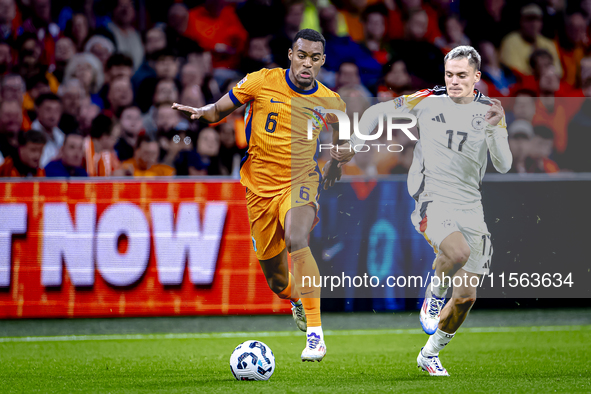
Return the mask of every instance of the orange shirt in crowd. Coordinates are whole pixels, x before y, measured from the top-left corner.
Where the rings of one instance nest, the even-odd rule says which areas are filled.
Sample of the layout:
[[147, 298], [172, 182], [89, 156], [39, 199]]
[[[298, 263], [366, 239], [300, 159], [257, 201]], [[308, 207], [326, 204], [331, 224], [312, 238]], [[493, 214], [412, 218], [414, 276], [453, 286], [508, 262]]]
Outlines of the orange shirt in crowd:
[[[60, 84], [56, 77], [50, 72], [46, 72], [45, 75], [48, 81], [48, 85], [52, 93], [57, 94], [59, 89]], [[35, 111], [35, 100], [30, 96], [29, 92], [25, 92], [23, 99], [23, 108], [24, 112], [29, 111]]]
[[[351, 11], [343, 9], [339, 9], [339, 11], [345, 21], [347, 27], [347, 31], [352, 40], [357, 42], [361, 42], [365, 39], [364, 34], [364, 27], [361, 16], [360, 14], [351, 12]], [[367, 7], [371, 5], [376, 4], [381, 2], [381, 0], [366, 0], [365, 6]]]
[[[355, 164], [352, 161], [341, 166], [341, 172], [342, 176], [360, 176], [364, 175], [363, 171]], [[318, 161], [319, 167], [322, 171], [327, 162], [326, 160], [319, 159]]]
[[572, 50], [566, 50], [562, 48], [559, 48], [559, 55], [564, 74], [562, 79], [567, 85], [574, 86], [578, 83], [580, 65], [581, 61], [585, 56], [585, 48], [578, 46]]
[[532, 120], [532, 126], [543, 125], [549, 127], [554, 133], [554, 147], [557, 153], [564, 153], [568, 142], [568, 125], [573, 117], [579, 110], [584, 99], [576, 98], [556, 98], [553, 111], [549, 112], [539, 99], [536, 103], [536, 112]]
[[[397, 9], [389, 11], [387, 23], [387, 30], [386, 34], [389, 39], [404, 39], [404, 34], [405, 24], [402, 11], [398, 8]], [[426, 4], [423, 4], [421, 8], [425, 11], [428, 17], [428, 24], [427, 31], [424, 38], [430, 43], [434, 43], [435, 39], [442, 36], [438, 23], [439, 17], [437, 13], [433, 8]]]
[[348, 32], [351, 39], [357, 42], [362, 42], [364, 39], [364, 28], [363, 24], [360, 19], [360, 16], [352, 13], [348, 11], [343, 10], [341, 13], [345, 20], [347, 27]]
[[237, 69], [241, 59], [240, 55], [245, 47], [248, 37], [247, 33], [236, 14], [233, 6], [225, 6], [217, 17], [211, 16], [204, 6], [200, 6], [192, 9], [189, 13], [188, 27], [184, 34], [187, 37], [194, 40], [206, 51], [212, 51], [212, 62], [214, 68], [226, 68]]
[[[0, 167], [0, 177], [26, 177], [30, 174], [23, 174], [17, 169], [13, 160], [11, 157], [8, 157]], [[31, 176], [35, 177], [45, 177], [45, 171], [42, 169], [37, 169], [35, 174]]]
[[[538, 96], [540, 95], [539, 90], [539, 82], [533, 75], [525, 76], [527, 75], [518, 74], [519, 82], [511, 88], [509, 96], [512, 96], [516, 94], [521, 90], [529, 90], [533, 92]], [[559, 88], [554, 94], [555, 97], [585, 97], [581, 89], [577, 89], [567, 83], [563, 79], [560, 82]], [[495, 97], [489, 90], [488, 97]]]
[[29, 131], [31, 129], [32, 123], [27, 111], [23, 108], [22, 113], [22, 117], [21, 130], [25, 131]]
[[543, 159], [544, 172], [547, 173], [555, 173], [560, 171], [560, 170], [557, 164], [553, 160], [546, 158]]
[[133, 167], [133, 175], [137, 177], [144, 177], [167, 176], [171, 176], [175, 175], [175, 169], [165, 164], [156, 164], [145, 170], [141, 170], [135, 158], [132, 158], [127, 160], [122, 163], [122, 167], [125, 168], [129, 166]]
[[210, 124], [210, 127], [215, 127], [221, 124], [231, 122], [233, 125], [236, 146], [240, 149], [247, 148], [248, 146], [248, 142], [246, 139], [244, 115], [236, 115], [236, 111], [234, 112], [218, 122]]
[[95, 152], [94, 144], [91, 137], [86, 137], [84, 142], [85, 152], [83, 167], [85, 168], [89, 176], [111, 176], [115, 170], [120, 167], [120, 163], [115, 152], [114, 151], [110, 151]]

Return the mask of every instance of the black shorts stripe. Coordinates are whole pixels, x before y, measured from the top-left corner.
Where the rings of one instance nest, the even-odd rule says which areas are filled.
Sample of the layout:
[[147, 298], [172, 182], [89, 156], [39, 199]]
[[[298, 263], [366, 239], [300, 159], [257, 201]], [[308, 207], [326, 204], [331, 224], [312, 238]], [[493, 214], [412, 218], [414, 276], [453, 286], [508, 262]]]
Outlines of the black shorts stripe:
[[427, 201], [423, 202], [420, 209], [420, 213], [421, 219], [424, 219], [426, 216], [426, 212], [428, 205], [433, 201]]

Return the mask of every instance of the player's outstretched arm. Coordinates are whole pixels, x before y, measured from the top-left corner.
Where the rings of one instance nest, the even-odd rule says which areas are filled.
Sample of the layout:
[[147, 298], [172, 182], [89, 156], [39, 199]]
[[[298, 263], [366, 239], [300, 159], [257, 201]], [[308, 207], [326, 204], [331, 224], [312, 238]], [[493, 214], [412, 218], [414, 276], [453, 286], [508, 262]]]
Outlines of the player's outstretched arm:
[[[364, 112], [359, 124], [359, 130], [362, 135], [369, 135], [375, 130], [379, 122], [388, 111], [392, 112], [396, 111], [396, 107], [392, 105], [392, 102], [382, 102], [372, 106]], [[345, 141], [338, 141], [338, 125], [333, 124], [333, 147], [330, 152], [333, 159], [339, 162], [339, 167], [352, 159], [356, 152], [353, 148], [358, 145], [362, 145], [365, 143], [365, 139], [361, 138], [354, 134], [351, 135], [349, 141], [346, 141], [350, 146], [350, 148], [343, 144]], [[337, 145], [339, 146], [337, 150]]]
[[505, 173], [509, 171], [512, 165], [512, 154], [508, 142], [508, 135], [506, 126], [506, 122], [503, 109], [501, 103], [498, 99], [490, 99], [493, 103], [485, 116], [485, 119], [488, 124], [486, 128], [486, 141], [491, 155], [491, 159], [495, 168], [501, 173]]
[[[361, 135], [366, 136], [372, 134], [377, 127], [379, 122], [383, 121], [385, 115], [389, 113], [391, 114], [403, 112], [403, 108], [400, 108], [393, 104], [394, 100], [390, 100], [373, 105], [365, 111], [359, 122], [359, 131]], [[358, 137], [354, 132], [350, 139], [352, 146], [361, 145], [365, 144], [366, 139]]]
[[218, 122], [242, 105], [235, 105], [228, 93], [221, 98], [215, 103], [207, 105], [203, 107], [196, 108], [176, 103], [172, 104], [173, 109], [179, 110], [190, 114], [191, 119], [202, 119], [210, 123]]

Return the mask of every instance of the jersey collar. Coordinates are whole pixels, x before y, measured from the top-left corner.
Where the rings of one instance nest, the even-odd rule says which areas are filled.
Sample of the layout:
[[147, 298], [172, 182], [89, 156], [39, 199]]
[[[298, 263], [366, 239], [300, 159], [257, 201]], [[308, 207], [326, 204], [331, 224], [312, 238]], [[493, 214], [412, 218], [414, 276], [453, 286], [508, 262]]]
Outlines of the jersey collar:
[[[485, 96], [481, 93], [478, 89], [474, 88], [474, 96], [473, 101], [468, 104], [470, 104], [481, 101]], [[440, 89], [438, 90], [442, 90], [444, 89], [447, 96], [449, 99], [449, 95], [446, 86], [435, 86], [434, 91]], [[456, 105], [466, 105], [464, 104], [456, 104], [452, 99], [452, 102]]]
[[290, 69], [287, 69], [285, 73], [285, 78], [288, 85], [291, 89], [297, 93], [304, 95], [310, 95], [314, 93], [318, 90], [319, 86], [317, 81], [316, 80], [314, 81], [315, 85], [312, 89], [308, 90], [304, 90], [298, 87], [294, 84], [292, 82], [289, 77], [289, 73]]
[[[483, 95], [478, 89], [474, 88], [474, 92], [475, 96], [474, 97], [474, 101], [479, 101], [483, 96]], [[440, 91], [444, 89], [445, 89], [445, 94], [449, 96], [446, 86], [440, 86], [438, 85], [433, 88], [433, 91]]]
[[475, 94], [474, 101], [479, 101], [483, 96], [481, 92], [477, 89], [475, 88], [474, 90]]

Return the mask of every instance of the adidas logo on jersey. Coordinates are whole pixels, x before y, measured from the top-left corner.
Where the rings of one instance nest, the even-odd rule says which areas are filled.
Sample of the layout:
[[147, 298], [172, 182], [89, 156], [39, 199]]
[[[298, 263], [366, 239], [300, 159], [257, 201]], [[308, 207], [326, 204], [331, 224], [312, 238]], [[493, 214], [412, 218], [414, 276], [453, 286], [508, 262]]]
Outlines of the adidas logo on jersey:
[[439, 122], [446, 123], [445, 119], [443, 114], [441, 112], [441, 114], [437, 116], [434, 118], [432, 118], [432, 122], [433, 121]]

